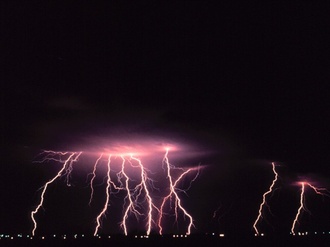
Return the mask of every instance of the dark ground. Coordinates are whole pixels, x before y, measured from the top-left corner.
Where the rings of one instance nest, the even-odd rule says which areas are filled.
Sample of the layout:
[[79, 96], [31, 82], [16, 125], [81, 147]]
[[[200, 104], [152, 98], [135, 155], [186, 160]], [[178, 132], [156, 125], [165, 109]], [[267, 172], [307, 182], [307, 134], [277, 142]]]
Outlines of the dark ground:
[[321, 247], [329, 246], [330, 240], [330, 236], [306, 237], [288, 237], [282, 238], [252, 237], [248, 238], [240, 237], [227, 237], [221, 238], [213, 236], [203, 236], [198, 235], [194, 236], [190, 236], [186, 238], [179, 238], [152, 236], [148, 239], [139, 239], [118, 237], [114, 237], [110, 239], [97, 239], [93, 238], [75, 239], [68, 239], [64, 240], [62, 239], [28, 240], [24, 239], [10, 240], [1, 240], [0, 243], [1, 246], [29, 247], [40, 246], [55, 247], [59, 246], [63, 247], [70, 246], [82, 246], [80, 247], [89, 246], [97, 247], [110, 246], [114, 247], [121, 246], [143, 246], [147, 247], [156, 246], [162, 247], [169, 246], [181, 246], [179, 247], [201, 246], [205, 247], [210, 246], [221, 246], [225, 247], [238, 246], [254, 246], [259, 247], [263, 246], [272, 247], [298, 247], [316, 246]]

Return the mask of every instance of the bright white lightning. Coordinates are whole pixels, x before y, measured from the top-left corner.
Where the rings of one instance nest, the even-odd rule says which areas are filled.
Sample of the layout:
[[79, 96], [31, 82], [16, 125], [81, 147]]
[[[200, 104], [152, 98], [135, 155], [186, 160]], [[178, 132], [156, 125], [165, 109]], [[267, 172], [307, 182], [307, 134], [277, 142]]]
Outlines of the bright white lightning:
[[[81, 154], [81, 152], [77, 154], [74, 152], [70, 154], [70, 155], [65, 161], [60, 171], [51, 179], [47, 182], [45, 184], [42, 188], [42, 192], [40, 197], [40, 201], [36, 208], [31, 213], [31, 218], [33, 222], [34, 226], [33, 230], [32, 231], [32, 236], [34, 236], [37, 228], [37, 223], [34, 217], [35, 215], [43, 205], [44, 199], [45, 194], [49, 185], [53, 183], [56, 179], [62, 176], [65, 170], [67, 174], [72, 171], [71, 169], [67, 170], [69, 165], [70, 166], [71, 166], [73, 162], [77, 161], [79, 157]], [[52, 157], [49, 157], [49, 155], [53, 155], [57, 154], [61, 155], [65, 155], [68, 153], [64, 152], [58, 152], [58, 153], [51, 151], [44, 151], [49, 154], [47, 154], [43, 161], [48, 160], [53, 160], [60, 161]], [[74, 155], [76, 155], [77, 156], [73, 159]]]
[[268, 190], [263, 194], [263, 198], [262, 202], [259, 207], [258, 215], [253, 225], [253, 227], [255, 231], [256, 236], [258, 236], [260, 234], [258, 229], [257, 226], [257, 225], [259, 221], [262, 217], [262, 212], [265, 205], [267, 205], [266, 198], [268, 194], [272, 193], [273, 189], [274, 186], [278, 178], [278, 174], [275, 169], [275, 165], [273, 161], [272, 163], [272, 169], [274, 174], [274, 178], [271, 185], [270, 186]]
[[292, 235], [295, 235], [295, 230], [297, 223], [299, 223], [298, 219], [302, 212], [305, 211], [309, 212], [305, 206], [305, 186], [309, 186], [316, 194], [324, 196], [330, 197], [329, 191], [327, 189], [323, 188], [318, 188], [314, 186], [310, 183], [306, 182], [300, 182], [301, 186], [300, 201], [300, 205], [297, 211], [296, 215], [292, 224], [291, 231]]
[[[188, 173], [193, 169], [189, 169], [185, 171], [173, 182], [173, 179], [171, 173], [171, 166], [169, 162], [168, 155], [168, 149], [166, 149], [166, 152], [163, 161], [166, 167], [167, 177], [168, 181], [169, 179], [170, 190], [169, 194], [165, 197], [164, 197], [159, 211], [160, 211], [159, 219], [158, 220], [159, 234], [162, 235], [162, 231], [163, 229], [161, 224], [164, 212], [163, 212], [165, 204], [168, 200], [172, 198], [172, 196], [174, 197], [175, 201], [175, 207], [174, 211], [175, 211], [176, 222], [177, 222], [178, 216], [178, 211], [179, 209], [183, 212], [185, 216], [189, 218], [189, 222], [186, 233], [188, 235], [190, 235], [192, 226], [194, 226], [193, 223], [193, 219], [192, 217], [182, 205], [181, 200], [176, 191], [176, 187], [178, 182]], [[193, 181], [195, 180], [198, 174], [197, 174]]]
[[94, 165], [92, 175], [93, 173], [93, 175], [90, 182], [91, 193], [90, 195], [89, 206], [90, 206], [93, 199], [94, 190], [93, 183], [96, 177], [96, 169], [99, 162], [103, 155], [102, 153], [96, 161]]
[[122, 160], [122, 168], [120, 174], [122, 174], [124, 176], [125, 180], [125, 187], [127, 194], [125, 198], [125, 200], [128, 200], [128, 204], [124, 213], [122, 221], [120, 225], [124, 229], [124, 233], [127, 237], [128, 233], [127, 228], [127, 223], [126, 223], [128, 216], [129, 212], [131, 212], [135, 214], [136, 218], [142, 215], [135, 207], [135, 203], [132, 198], [131, 191], [129, 187], [129, 176], [126, 174], [125, 169], [125, 160], [124, 156], [121, 156]]
[[307, 210], [304, 207], [304, 199], [305, 187], [305, 183], [303, 182], [302, 181], [301, 186], [300, 201], [300, 205], [297, 212], [291, 228], [291, 232], [294, 236], [295, 234], [295, 232], [294, 232], [296, 224], [298, 223], [298, 218], [301, 213], [302, 210]]
[[[99, 154], [93, 165], [93, 171], [88, 175], [92, 176], [89, 182], [90, 192], [90, 196], [88, 205], [91, 206], [94, 195], [94, 189], [97, 169], [102, 164], [106, 164], [106, 172], [105, 201], [101, 210], [97, 215], [95, 220], [94, 237], [98, 234], [102, 225], [102, 220], [107, 214], [109, 204], [111, 195], [117, 193], [116, 191], [125, 191], [123, 206], [121, 226], [125, 235], [128, 235], [129, 224], [128, 220], [131, 214], [138, 220], [144, 216], [146, 235], [150, 235], [152, 229], [154, 225], [160, 229], [162, 235], [162, 221], [164, 206], [168, 199], [172, 205], [172, 198], [174, 198], [176, 224], [178, 220], [178, 214], [181, 209], [185, 218], [189, 218], [189, 223], [187, 229], [187, 234], [190, 234], [193, 223], [193, 218], [183, 207], [178, 192], [186, 193], [199, 174], [199, 168], [182, 169], [170, 165], [168, 158], [168, 148], [162, 163], [167, 176], [167, 180], [170, 188], [170, 192], [162, 201], [161, 210], [155, 204], [152, 191], [156, 189], [154, 185], [154, 181], [149, 175], [149, 171], [145, 166], [140, 158], [131, 153], [112, 153], [106, 158], [104, 154]], [[41, 160], [35, 162], [40, 163], [54, 161], [62, 164], [61, 170], [41, 188], [42, 192], [40, 198], [40, 202], [34, 211], [31, 212], [31, 216], [34, 226], [31, 236], [34, 236], [37, 226], [35, 216], [43, 205], [45, 194], [50, 184], [60, 177], [65, 177], [66, 184], [70, 187], [71, 174], [73, 170], [73, 165], [78, 159], [82, 152], [58, 152], [49, 150], [45, 150], [38, 156], [42, 156]], [[191, 180], [188, 188], [184, 189], [178, 188], [178, 184], [187, 174], [194, 170], [198, 171], [195, 177]], [[112, 176], [114, 171], [112, 167], [118, 163], [113, 163], [117, 157], [121, 157], [121, 169], [116, 171], [117, 180], [112, 182]], [[179, 176], [174, 179], [172, 173], [173, 169], [182, 171]], [[130, 167], [134, 169], [134, 177], [138, 175], [137, 179], [131, 177], [128, 172]], [[103, 159], [108, 159], [106, 163]], [[140, 152], [135, 152], [136, 155]]]
[[[131, 159], [137, 161], [141, 171], [140, 175], [141, 177], [141, 182], [139, 186], [145, 191], [147, 203], [148, 203], [147, 225], [147, 230], [146, 234], [149, 235], [150, 235], [152, 224], [153, 219], [152, 218], [153, 208], [156, 208], [154, 204], [153, 203], [148, 187], [146, 183], [148, 179], [145, 169], [140, 159], [136, 158], [131, 155]], [[138, 193], [138, 195], [137, 198], [139, 195]], [[141, 190], [140, 191], [141, 193]]]
[[101, 224], [101, 217], [105, 215], [109, 202], [110, 192], [109, 192], [111, 184], [111, 180], [110, 173], [111, 169], [110, 168], [111, 159], [111, 155], [109, 155], [107, 165], [107, 179], [106, 194], [106, 198], [104, 206], [102, 210], [98, 216], [97, 216], [96, 220], [97, 224], [95, 229], [94, 232], [94, 236], [96, 236], [99, 228]]

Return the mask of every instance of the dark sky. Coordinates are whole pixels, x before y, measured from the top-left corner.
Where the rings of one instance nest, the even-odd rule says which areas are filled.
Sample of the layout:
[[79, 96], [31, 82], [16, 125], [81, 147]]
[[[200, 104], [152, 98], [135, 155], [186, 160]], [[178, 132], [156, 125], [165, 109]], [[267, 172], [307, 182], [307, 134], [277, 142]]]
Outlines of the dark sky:
[[[273, 208], [273, 215], [267, 213], [267, 221], [259, 225], [265, 232], [289, 232], [298, 205], [299, 187], [292, 185], [302, 179], [312, 179], [317, 185], [330, 188], [330, 153], [329, 78], [330, 42], [328, 8], [312, 1], [292, 1], [288, 3], [274, 1], [258, 2], [228, 1], [219, 5], [198, 1], [85, 4], [68, 1], [34, 1], [27, 3], [14, 3], [5, 0], [1, 5], [1, 38], [4, 44], [1, 53], [1, 196], [0, 232], [30, 232], [33, 227], [28, 214], [38, 202], [38, 189], [58, 170], [31, 162], [41, 149], [68, 150], [95, 145], [89, 142], [90, 137], [111, 138], [118, 135], [127, 138], [137, 135], [183, 142], [205, 154], [186, 161], [194, 165], [206, 165], [185, 199], [186, 206], [196, 218], [196, 232], [219, 231], [253, 233], [252, 224], [256, 216], [262, 193], [268, 188], [272, 178], [270, 162], [277, 162], [281, 178], [269, 205]], [[90, 219], [85, 215], [86, 222], [73, 223], [66, 217], [75, 211], [72, 221], [76, 221], [84, 213], [84, 208], [65, 208], [63, 203], [61, 209], [45, 209], [39, 218], [46, 232], [91, 231]], [[330, 199], [317, 197], [309, 190], [306, 200], [313, 215], [305, 214], [300, 227], [309, 230], [329, 230]], [[73, 194], [59, 182], [56, 188], [64, 194], [54, 192], [55, 198], [46, 197], [56, 206], [56, 194], [63, 201], [69, 201]], [[86, 195], [75, 189], [75, 200], [85, 203]], [[216, 218], [212, 219], [213, 211], [220, 207]]]

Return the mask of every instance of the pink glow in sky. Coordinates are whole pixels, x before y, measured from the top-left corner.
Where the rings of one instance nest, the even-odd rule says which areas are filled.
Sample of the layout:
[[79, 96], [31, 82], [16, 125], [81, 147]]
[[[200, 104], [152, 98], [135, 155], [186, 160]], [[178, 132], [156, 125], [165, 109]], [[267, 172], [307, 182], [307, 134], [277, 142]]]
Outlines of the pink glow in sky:
[[[86, 137], [70, 146], [70, 151], [75, 152], [83, 152], [86, 157], [86, 155], [93, 156], [98, 156], [102, 153], [105, 155], [110, 155], [119, 157], [124, 156], [132, 156], [130, 155], [148, 160], [158, 159], [163, 156], [164, 153], [167, 149], [171, 154], [172, 159], [186, 159], [196, 158], [200, 161], [200, 157], [211, 152], [203, 150], [198, 144], [186, 141], [175, 139], [163, 138], [147, 135], [135, 134], [130, 136], [124, 135], [119, 136], [113, 135], [109, 135], [101, 137], [92, 136]], [[67, 149], [62, 151], [68, 151]]]

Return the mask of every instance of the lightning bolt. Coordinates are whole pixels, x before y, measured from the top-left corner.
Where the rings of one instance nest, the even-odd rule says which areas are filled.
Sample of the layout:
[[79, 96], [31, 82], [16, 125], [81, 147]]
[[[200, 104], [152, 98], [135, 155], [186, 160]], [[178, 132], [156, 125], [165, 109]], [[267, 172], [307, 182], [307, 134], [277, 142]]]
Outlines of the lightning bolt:
[[96, 169], [99, 162], [103, 155], [102, 153], [96, 161], [94, 165], [92, 175], [93, 175], [90, 181], [91, 194], [90, 195], [89, 206], [90, 206], [93, 199], [94, 189], [93, 184], [94, 180], [96, 177]]
[[[92, 176], [89, 182], [90, 192], [90, 196], [88, 205], [91, 206], [94, 195], [94, 187], [97, 169], [101, 163], [106, 163], [106, 174], [104, 180], [106, 180], [105, 193], [105, 200], [102, 208], [96, 217], [95, 221], [94, 236], [97, 235], [102, 227], [102, 220], [107, 214], [111, 195], [123, 190], [125, 193], [123, 207], [123, 213], [120, 225], [125, 235], [128, 236], [128, 218], [133, 214], [137, 220], [144, 216], [146, 234], [150, 235], [153, 226], [160, 228], [160, 234], [162, 234], [162, 223], [164, 207], [169, 199], [171, 204], [174, 197], [175, 222], [178, 223], [178, 215], [179, 211], [183, 212], [184, 217], [189, 219], [189, 223], [187, 229], [187, 234], [191, 234], [191, 229], [193, 225], [193, 218], [182, 205], [178, 192], [186, 193], [197, 178], [199, 174], [199, 167], [187, 169], [177, 168], [170, 164], [168, 158], [168, 150], [167, 148], [162, 163], [163, 168], [167, 175], [167, 179], [170, 187], [170, 191], [166, 197], [162, 198], [160, 208], [156, 206], [151, 191], [158, 190], [154, 185], [155, 181], [149, 176], [150, 171], [145, 166], [139, 158], [131, 153], [113, 153], [106, 155], [100, 154], [95, 161], [92, 172], [88, 175]], [[33, 237], [37, 228], [37, 224], [35, 216], [43, 205], [46, 192], [49, 186], [57, 179], [64, 176], [67, 186], [70, 186], [71, 174], [73, 170], [73, 165], [78, 159], [82, 152], [58, 152], [50, 150], [45, 150], [38, 155], [39, 159], [36, 163], [51, 162], [57, 162], [62, 164], [60, 171], [41, 188], [42, 190], [38, 206], [31, 212], [31, 216], [34, 226], [32, 233]], [[196, 176], [190, 181], [188, 188], [184, 189], [178, 188], [178, 184], [186, 175], [195, 170], [197, 170]], [[121, 161], [120, 170], [115, 173], [117, 180], [112, 181], [113, 172], [112, 167], [117, 164], [114, 160], [120, 157]], [[138, 175], [138, 179], [133, 179], [128, 172], [131, 167], [136, 171], [134, 175]], [[174, 169], [181, 172], [175, 180], [171, 174]], [[158, 215], [157, 223], [155, 218]], [[108, 160], [106, 162], [102, 159]]]
[[[183, 212], [184, 216], [188, 217], [189, 221], [189, 223], [186, 232], [187, 235], [190, 235], [192, 226], [194, 226], [192, 217], [182, 205], [181, 199], [176, 191], [176, 187], [179, 181], [187, 174], [193, 170], [194, 169], [189, 169], [185, 171], [173, 182], [173, 179], [171, 175], [171, 166], [169, 162], [168, 155], [169, 150], [167, 148], [166, 151], [165, 155], [163, 159], [163, 163], [166, 165], [167, 179], [169, 180], [170, 190], [169, 194], [165, 197], [164, 197], [160, 207], [160, 215], [158, 220], [159, 234], [162, 235], [163, 228], [162, 227], [161, 223], [163, 218], [164, 212], [164, 207], [166, 202], [173, 197], [174, 197], [175, 203], [174, 201], [175, 207], [175, 220], [177, 223], [178, 217], [178, 210], [180, 210]], [[198, 175], [198, 173], [195, 178], [191, 181], [194, 181]]]
[[304, 202], [305, 186], [305, 182], [301, 182], [301, 186], [300, 201], [300, 205], [297, 212], [294, 220], [292, 225], [291, 232], [294, 236], [295, 234], [294, 230], [297, 223], [298, 223], [298, 219], [300, 215], [302, 210], [307, 210], [304, 207]]
[[293, 235], [297, 234], [295, 232], [296, 225], [300, 222], [298, 220], [300, 216], [303, 211], [308, 211], [305, 205], [305, 186], [309, 186], [316, 194], [324, 196], [330, 197], [329, 191], [327, 189], [323, 188], [318, 188], [314, 186], [310, 183], [306, 182], [300, 182], [301, 186], [300, 201], [300, 205], [298, 209], [295, 217], [292, 224], [291, 231], [292, 235]]
[[[135, 217], [137, 218], [142, 215], [135, 207], [135, 203], [132, 197], [131, 191], [129, 187], [129, 177], [125, 172], [125, 160], [124, 156], [121, 156], [122, 160], [122, 167], [120, 175], [122, 175], [125, 179], [125, 186], [124, 186], [127, 192], [127, 194], [124, 200], [127, 201], [128, 199], [128, 204], [124, 213], [122, 221], [120, 225], [124, 229], [124, 233], [127, 237], [128, 234], [127, 229], [127, 223], [126, 223], [128, 216], [129, 213], [134, 213]], [[122, 176], [119, 176], [119, 180], [121, 177]]]
[[278, 178], [278, 174], [275, 169], [275, 165], [273, 161], [272, 164], [272, 169], [274, 174], [274, 178], [268, 190], [263, 194], [263, 198], [262, 202], [259, 207], [258, 215], [253, 225], [253, 227], [255, 231], [255, 235], [258, 236], [260, 235], [259, 231], [257, 227], [257, 225], [259, 221], [262, 217], [262, 213], [264, 206], [266, 206], [267, 205], [266, 198], [268, 194], [272, 193], [273, 189], [274, 186]]
[[[56, 179], [64, 175], [63, 174], [63, 173], [67, 174], [67, 179], [68, 177], [68, 173], [69, 175], [72, 170], [72, 163], [77, 161], [79, 157], [81, 154], [81, 152], [79, 153], [72, 152], [69, 156], [64, 162], [62, 167], [58, 173], [51, 179], [47, 182], [45, 184], [42, 188], [42, 192], [40, 196], [40, 201], [36, 208], [31, 213], [31, 218], [33, 222], [34, 226], [32, 232], [32, 236], [34, 236], [37, 228], [37, 223], [35, 219], [35, 214], [37, 214], [40, 208], [43, 206], [45, 194], [49, 185], [53, 183]], [[62, 162], [61, 157], [58, 159], [55, 158], [54, 155], [58, 155], [63, 156], [69, 153], [67, 152], [61, 152], [47, 151], [42, 152], [47, 154], [41, 162], [53, 160], [53, 161], [57, 161]], [[74, 159], [72, 158], [76, 155]]]
[[325, 188], [318, 188], [309, 183], [305, 182], [305, 184], [306, 184], [311, 188], [313, 189], [315, 193], [319, 195], [324, 196], [330, 197], [330, 192]]
[[145, 198], [147, 202], [148, 206], [147, 221], [146, 229], [147, 228], [146, 234], [149, 235], [150, 235], [153, 220], [152, 216], [153, 210], [153, 208], [157, 208], [156, 207], [153, 202], [147, 185], [147, 181], [151, 181], [150, 180], [147, 175], [145, 168], [142, 163], [140, 159], [136, 158], [132, 155], [131, 154], [130, 158], [138, 163], [138, 165], [141, 171], [140, 175], [141, 177], [141, 183], [138, 185], [136, 186], [140, 187], [140, 191], [136, 198], [138, 198], [142, 190], [145, 192]]
[[101, 211], [99, 214], [96, 219], [96, 224], [97, 222], [94, 232], [94, 236], [96, 236], [99, 228], [101, 224], [101, 217], [105, 215], [109, 202], [110, 194], [109, 189], [110, 191], [111, 182], [110, 171], [111, 171], [110, 167], [111, 159], [111, 155], [109, 155], [107, 165], [107, 179], [106, 194], [106, 198], [103, 209]]

